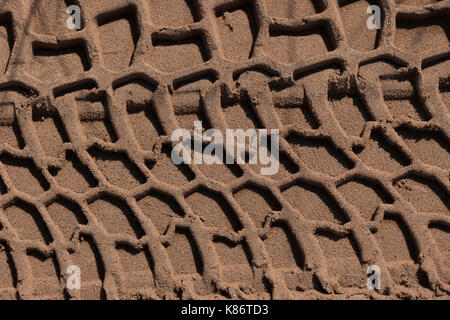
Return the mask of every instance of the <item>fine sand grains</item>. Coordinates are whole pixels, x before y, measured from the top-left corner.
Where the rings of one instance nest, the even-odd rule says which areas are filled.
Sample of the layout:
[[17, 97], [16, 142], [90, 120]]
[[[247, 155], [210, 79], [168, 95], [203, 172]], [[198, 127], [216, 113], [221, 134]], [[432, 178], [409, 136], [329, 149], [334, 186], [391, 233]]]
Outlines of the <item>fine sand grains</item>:
[[[449, 1], [430, 0], [253, 0], [28, 0], [20, 1], [6, 0], [0, 8], [0, 299], [380, 299], [449, 299], [450, 289], [450, 32]], [[173, 164], [171, 133], [181, 127], [192, 132], [195, 121], [202, 121], [203, 129], [280, 129], [279, 171], [273, 176], [261, 176], [261, 164]], [[381, 271], [381, 289], [367, 289], [367, 267], [377, 265]], [[68, 29], [66, 7], [74, 4], [80, 7], [80, 30]], [[367, 6], [380, 6], [381, 29], [367, 29]], [[80, 268], [81, 287], [75, 290], [67, 281], [71, 265]]]

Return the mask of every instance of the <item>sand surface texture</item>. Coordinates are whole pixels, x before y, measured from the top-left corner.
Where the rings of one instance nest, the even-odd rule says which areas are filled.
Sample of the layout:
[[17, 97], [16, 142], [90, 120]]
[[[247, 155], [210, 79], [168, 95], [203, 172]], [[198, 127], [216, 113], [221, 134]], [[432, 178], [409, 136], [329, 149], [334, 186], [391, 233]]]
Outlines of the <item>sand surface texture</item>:
[[[424, 0], [245, 0], [1, 0], [0, 13], [0, 297], [4, 299], [191, 299], [335, 299], [360, 298], [449, 299], [450, 283], [450, 1]], [[200, 119], [204, 128], [233, 129], [263, 128], [280, 130], [280, 171], [274, 176], [261, 176], [259, 165], [174, 165], [171, 160], [171, 133], [178, 128], [190, 129]], [[366, 268], [376, 264], [381, 269], [381, 287], [378, 291], [366, 289]], [[382, 30], [366, 28], [368, 5], [381, 6]], [[81, 6], [81, 30], [68, 30], [66, 6]], [[81, 269], [81, 289], [66, 289], [67, 267], [75, 265]]]

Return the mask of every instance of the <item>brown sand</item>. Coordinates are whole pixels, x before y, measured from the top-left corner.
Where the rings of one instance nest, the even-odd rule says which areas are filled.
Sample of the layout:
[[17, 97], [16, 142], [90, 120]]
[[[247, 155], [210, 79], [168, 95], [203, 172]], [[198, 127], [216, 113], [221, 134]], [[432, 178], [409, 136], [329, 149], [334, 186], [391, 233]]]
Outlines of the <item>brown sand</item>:
[[[0, 252], [0, 298], [107, 299], [343, 299], [356, 298], [449, 299], [450, 286], [450, 1], [446, 0], [322, 0], [101, 0], [4, 0], [0, 8]], [[204, 128], [256, 128], [281, 129], [281, 167], [276, 176], [261, 176], [258, 165], [174, 165], [170, 160], [172, 130], [182, 127], [191, 130], [195, 120], [202, 120]], [[371, 31], [365, 27], [367, 5], [383, 5], [383, 29]], [[82, 7], [82, 30], [67, 30], [65, 7], [76, 3]], [[383, 272], [380, 291], [366, 289], [366, 268], [377, 264]], [[65, 289], [70, 264], [81, 268], [81, 290]]]

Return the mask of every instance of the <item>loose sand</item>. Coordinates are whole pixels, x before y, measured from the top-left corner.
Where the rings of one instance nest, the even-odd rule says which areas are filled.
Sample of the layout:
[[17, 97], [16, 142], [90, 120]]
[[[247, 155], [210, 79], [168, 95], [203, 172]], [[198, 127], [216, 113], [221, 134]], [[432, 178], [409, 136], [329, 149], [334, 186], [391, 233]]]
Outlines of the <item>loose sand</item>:
[[[0, 252], [0, 298], [5, 299], [341, 299], [449, 299], [450, 288], [450, 0], [355, 1], [351, 0], [57, 0], [4, 0], [0, 7]], [[259, 165], [174, 165], [170, 159], [172, 131], [178, 128], [190, 129], [200, 119], [205, 129], [280, 129], [280, 170], [275, 176], [261, 176]], [[366, 25], [368, 5], [390, 5], [382, 8], [382, 30], [369, 30]], [[82, 30], [68, 30], [66, 7], [73, 4], [81, 6]], [[381, 269], [381, 290], [367, 290], [367, 266], [376, 265]], [[66, 289], [67, 267], [77, 265], [81, 272], [81, 289]]]

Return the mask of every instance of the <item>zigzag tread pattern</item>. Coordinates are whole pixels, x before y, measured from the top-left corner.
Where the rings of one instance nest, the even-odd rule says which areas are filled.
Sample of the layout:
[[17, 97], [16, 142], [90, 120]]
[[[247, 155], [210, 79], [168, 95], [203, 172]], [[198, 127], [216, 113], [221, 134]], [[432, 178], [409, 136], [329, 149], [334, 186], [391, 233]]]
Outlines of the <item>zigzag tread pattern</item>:
[[[103, 0], [4, 0], [0, 7], [0, 271], [0, 299], [341, 299], [356, 298], [449, 299], [450, 288], [450, 0], [301, 0]], [[170, 161], [171, 133], [179, 127], [192, 131], [194, 121], [201, 120], [205, 129], [280, 129], [280, 171], [274, 176], [261, 176], [259, 165], [175, 165]], [[380, 290], [367, 290], [366, 268], [371, 265], [380, 266], [382, 277]], [[377, 4], [381, 9], [382, 29], [368, 30], [366, 7]], [[66, 25], [68, 5], [81, 7], [81, 30], [69, 30]], [[66, 288], [68, 266], [80, 266], [82, 283], [80, 291]]]

